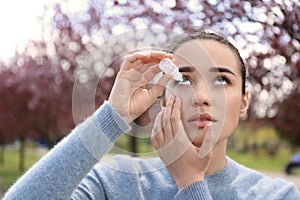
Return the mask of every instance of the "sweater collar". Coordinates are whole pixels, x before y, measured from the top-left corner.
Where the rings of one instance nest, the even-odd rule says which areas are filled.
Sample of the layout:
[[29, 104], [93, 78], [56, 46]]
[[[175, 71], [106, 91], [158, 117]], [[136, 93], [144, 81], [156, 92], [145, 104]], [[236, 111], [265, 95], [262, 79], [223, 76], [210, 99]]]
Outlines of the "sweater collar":
[[227, 156], [226, 159], [226, 164], [224, 168], [212, 174], [209, 174], [205, 175], [205, 178], [209, 185], [212, 184], [212, 185], [217, 184], [219, 184], [226, 181], [227, 182], [235, 177], [238, 172], [237, 165], [239, 164], [237, 163], [233, 160]]

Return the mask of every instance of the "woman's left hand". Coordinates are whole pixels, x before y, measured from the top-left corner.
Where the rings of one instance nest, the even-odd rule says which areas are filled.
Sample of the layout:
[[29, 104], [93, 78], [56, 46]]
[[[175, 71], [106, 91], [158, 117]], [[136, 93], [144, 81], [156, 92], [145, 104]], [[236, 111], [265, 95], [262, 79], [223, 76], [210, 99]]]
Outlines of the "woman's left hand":
[[166, 74], [161, 77], [155, 84], [150, 84], [151, 80], [161, 71], [159, 67], [159, 62], [164, 58], [171, 58], [174, 56], [172, 54], [168, 54], [165, 52], [152, 51], [150, 52], [140, 52], [132, 54], [126, 57], [117, 76], [109, 97], [108, 101], [117, 112], [129, 123], [137, 118], [154, 104], [158, 97], [164, 92], [165, 86], [172, 77], [170, 74]]
[[[175, 97], [170, 97], [166, 105], [157, 116], [155, 121], [151, 139], [154, 147], [157, 151], [159, 156], [162, 160], [167, 168], [169, 172], [174, 179], [178, 187], [178, 188], [182, 188], [192, 183], [199, 181], [204, 180], [204, 175], [208, 169], [212, 154], [210, 151], [205, 157], [201, 158], [199, 156], [199, 148], [194, 146], [189, 139], [184, 129], [181, 119], [180, 115], [181, 109], [181, 103], [179, 99]], [[207, 127], [204, 131], [207, 133], [208, 129]]]

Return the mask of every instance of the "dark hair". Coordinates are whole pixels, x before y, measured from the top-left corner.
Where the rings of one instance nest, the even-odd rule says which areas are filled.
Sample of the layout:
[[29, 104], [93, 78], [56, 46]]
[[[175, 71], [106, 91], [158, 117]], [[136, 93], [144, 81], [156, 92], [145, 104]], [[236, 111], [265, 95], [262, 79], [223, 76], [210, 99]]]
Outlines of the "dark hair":
[[178, 39], [174, 42], [172, 43], [170, 48], [170, 52], [174, 53], [177, 48], [182, 44], [189, 41], [194, 40], [211, 40], [219, 42], [229, 47], [233, 52], [237, 58], [239, 62], [242, 79], [242, 94], [245, 95], [246, 85], [246, 68], [243, 60], [240, 55], [239, 50], [231, 43], [229, 41], [226, 37], [220, 34], [218, 34], [210, 32], [201, 31], [201, 32], [194, 33], [185, 35], [185, 36]]

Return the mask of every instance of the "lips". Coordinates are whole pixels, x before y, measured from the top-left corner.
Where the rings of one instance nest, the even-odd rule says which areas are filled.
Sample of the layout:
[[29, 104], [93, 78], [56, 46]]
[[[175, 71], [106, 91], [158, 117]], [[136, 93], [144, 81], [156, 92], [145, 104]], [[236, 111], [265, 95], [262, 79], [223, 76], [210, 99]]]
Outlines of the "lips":
[[197, 114], [188, 119], [188, 122], [193, 126], [195, 126], [199, 128], [204, 128], [204, 127], [213, 123], [217, 121], [218, 120], [213, 119], [211, 115], [207, 113], [200, 113], [198, 114]]

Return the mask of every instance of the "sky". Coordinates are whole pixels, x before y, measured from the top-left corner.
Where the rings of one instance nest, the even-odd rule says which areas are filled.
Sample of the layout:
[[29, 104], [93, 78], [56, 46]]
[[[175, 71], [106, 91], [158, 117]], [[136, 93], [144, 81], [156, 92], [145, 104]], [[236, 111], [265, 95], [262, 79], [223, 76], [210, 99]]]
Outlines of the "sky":
[[5, 60], [14, 55], [15, 49], [17, 47], [21, 49], [24, 45], [30, 38], [35, 39], [40, 38], [40, 25], [38, 22], [37, 17], [42, 15], [44, 11], [43, 8], [43, 4], [44, 0], [11, 0], [7, 1], [0, 1], [0, 59]]
[[44, 16], [44, 7], [46, 4], [50, 6], [58, 2], [62, 5], [62, 10], [68, 10], [68, 12], [78, 12], [83, 9], [86, 5], [87, 0], [53, 0], [49, 1], [45, 0], [1, 0], [0, 3], [0, 60], [6, 60], [14, 55], [16, 47], [21, 52], [26, 42], [30, 39], [37, 39], [41, 38], [41, 23], [37, 18]]
[[[16, 48], [21, 52], [26, 42], [30, 39], [37, 39], [41, 38], [41, 25], [37, 18], [44, 16], [44, 5], [46, 4], [50, 6], [58, 2], [61, 4], [63, 11], [67, 11], [71, 13], [79, 12], [87, 6], [87, 0], [53, 0], [49, 1], [45, 0], [2, 0], [0, 3], [0, 59], [5, 60], [14, 55]], [[248, 24], [242, 23], [240, 26], [244, 25], [242, 30], [248, 29], [249, 25]], [[253, 23], [250, 27], [253, 29]]]

